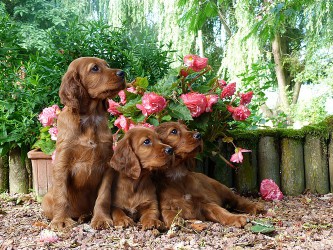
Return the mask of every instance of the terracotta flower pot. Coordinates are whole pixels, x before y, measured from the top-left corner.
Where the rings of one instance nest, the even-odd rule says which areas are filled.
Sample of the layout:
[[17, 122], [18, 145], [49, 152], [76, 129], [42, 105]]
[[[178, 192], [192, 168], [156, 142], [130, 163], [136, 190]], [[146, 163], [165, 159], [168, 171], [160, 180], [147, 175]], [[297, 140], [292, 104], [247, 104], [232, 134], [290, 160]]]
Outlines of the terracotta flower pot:
[[33, 185], [33, 189], [36, 194], [36, 195], [41, 196], [45, 195], [52, 185], [52, 170], [53, 172], [52, 160], [51, 156], [44, 153], [38, 150], [32, 150], [28, 152], [28, 158], [31, 159], [32, 165]]

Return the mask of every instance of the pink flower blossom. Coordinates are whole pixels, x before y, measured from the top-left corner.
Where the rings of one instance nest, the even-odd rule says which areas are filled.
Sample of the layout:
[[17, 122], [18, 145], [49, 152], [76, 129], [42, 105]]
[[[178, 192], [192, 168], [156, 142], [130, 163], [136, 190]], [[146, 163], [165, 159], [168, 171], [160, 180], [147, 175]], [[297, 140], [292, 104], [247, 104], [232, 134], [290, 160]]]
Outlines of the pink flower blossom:
[[214, 94], [209, 94], [211, 95], [206, 95], [207, 101], [207, 102], [206, 112], [212, 112], [212, 106], [218, 102], [218, 97], [219, 99], [218, 95]]
[[201, 115], [201, 114], [205, 112], [208, 105], [206, 96], [203, 94], [195, 92], [189, 92], [191, 93], [183, 94], [180, 97], [183, 101], [185, 105], [186, 105], [190, 112], [192, 117], [197, 117]]
[[240, 102], [241, 105], [246, 105], [250, 103], [252, 99], [253, 95], [253, 91], [248, 91], [250, 92], [240, 94], [241, 99]]
[[180, 76], [187, 77], [189, 74], [188, 70], [183, 68], [180, 70]]
[[129, 118], [127, 118], [123, 115], [121, 115], [115, 120], [114, 125], [120, 129], [124, 130], [126, 133], [130, 128], [130, 126], [134, 125], [133, 121]]
[[230, 97], [235, 93], [236, 89], [236, 83], [234, 82], [235, 83], [231, 83], [224, 87], [221, 94], [221, 99], [225, 98], [226, 97]]
[[55, 122], [55, 120], [60, 112], [60, 107], [59, 109], [58, 105], [53, 105], [50, 107], [44, 108], [42, 112], [42, 113], [39, 114], [38, 119], [42, 124], [45, 128], [45, 126], [50, 126], [54, 124]]
[[126, 91], [132, 93], [137, 94], [137, 92], [136, 88], [132, 86], [133, 87], [130, 87], [126, 88]]
[[144, 115], [147, 116], [154, 113], [157, 113], [161, 111], [165, 108], [167, 104], [165, 98], [157, 94], [152, 92], [153, 93], [145, 93], [142, 98], [142, 104], [137, 104], [136, 107], [141, 110]]
[[227, 106], [228, 111], [232, 113], [232, 116], [234, 120], [239, 121], [245, 120], [251, 115], [251, 111], [245, 106], [244, 105], [240, 105], [237, 107]]
[[196, 55], [188, 54], [190, 55], [186, 55], [183, 60], [185, 65], [189, 67], [191, 69], [196, 72], [198, 72], [202, 70], [207, 67], [208, 62], [208, 58], [201, 57]]
[[120, 103], [123, 105], [127, 104], [126, 103], [126, 95], [124, 90], [121, 90], [118, 94], [120, 98]]
[[218, 82], [220, 89], [223, 89], [227, 84], [227, 82], [225, 80], [221, 79], [219, 79]]
[[108, 101], [109, 107], [107, 111], [111, 114], [115, 116], [121, 115], [122, 114], [119, 110], [118, 112], [118, 107], [120, 107], [120, 104], [116, 102], [111, 99], [108, 99]]
[[40, 235], [40, 239], [38, 239], [42, 242], [47, 243], [53, 243], [58, 241], [59, 239], [56, 233], [53, 231], [46, 229], [45, 229], [41, 231]]
[[243, 159], [243, 157], [242, 153], [245, 152], [251, 152], [251, 150], [243, 149], [239, 147], [236, 147], [235, 149], [235, 153], [232, 155], [230, 160], [231, 162], [242, 163]]
[[283, 198], [283, 194], [280, 190], [277, 184], [271, 179], [263, 179], [260, 186], [260, 194], [264, 200], [282, 200]]
[[57, 137], [58, 131], [57, 127], [51, 127], [48, 131], [51, 136], [51, 139], [55, 141], [57, 140]]

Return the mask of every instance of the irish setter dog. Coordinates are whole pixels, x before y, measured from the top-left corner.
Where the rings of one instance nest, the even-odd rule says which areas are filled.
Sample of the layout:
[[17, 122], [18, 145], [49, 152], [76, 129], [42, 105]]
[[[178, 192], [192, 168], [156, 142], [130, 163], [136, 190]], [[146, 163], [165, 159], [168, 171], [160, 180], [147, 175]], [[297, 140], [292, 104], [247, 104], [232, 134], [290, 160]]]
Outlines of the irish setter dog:
[[227, 206], [241, 212], [254, 214], [263, 211], [264, 208], [262, 204], [252, 202], [243, 197], [237, 195], [224, 185], [217, 181], [203, 174], [190, 171], [190, 165], [196, 154], [202, 150], [203, 145], [200, 133], [188, 130], [184, 124], [175, 122], [165, 122], [155, 129], [161, 140], [172, 147], [174, 151], [175, 157], [174, 165], [158, 174], [156, 179], [157, 191], [160, 207], [162, 217], [167, 227], [171, 226], [175, 218], [178, 216], [184, 219], [190, 219], [207, 220], [227, 225], [238, 227], [244, 226], [247, 222], [247, 217], [243, 214], [232, 214], [223, 207]]
[[71, 62], [66, 73], [63, 77], [59, 92], [60, 99], [65, 106], [58, 118], [57, 125], [59, 131], [56, 146], [56, 154], [53, 173], [53, 185], [42, 201], [42, 208], [46, 216], [51, 220], [51, 228], [60, 230], [73, 225], [75, 220], [93, 214], [91, 225], [95, 228], [106, 227], [113, 223], [110, 214], [110, 206], [103, 207], [100, 203], [95, 203], [97, 196], [111, 198], [112, 168], [108, 165], [113, 153], [112, 146], [113, 142], [111, 132], [108, 126], [107, 99], [115, 97], [118, 92], [125, 88], [125, 73], [117, 69], [111, 69], [104, 60], [93, 57], [82, 57]]
[[[141, 127], [137, 127], [129, 130], [122, 139], [118, 142], [113, 156], [111, 160], [111, 165], [118, 172], [113, 181], [112, 194], [112, 207], [111, 212], [114, 226], [127, 227], [134, 224], [134, 221], [139, 220], [143, 230], [155, 228], [160, 229], [164, 228], [164, 224], [159, 220], [160, 214], [158, 208], [158, 203], [156, 195], [156, 190], [151, 178], [152, 171], [165, 168], [172, 164], [174, 157], [172, 148], [159, 140], [158, 136], [152, 129]], [[107, 200], [105, 205], [109, 205]]]

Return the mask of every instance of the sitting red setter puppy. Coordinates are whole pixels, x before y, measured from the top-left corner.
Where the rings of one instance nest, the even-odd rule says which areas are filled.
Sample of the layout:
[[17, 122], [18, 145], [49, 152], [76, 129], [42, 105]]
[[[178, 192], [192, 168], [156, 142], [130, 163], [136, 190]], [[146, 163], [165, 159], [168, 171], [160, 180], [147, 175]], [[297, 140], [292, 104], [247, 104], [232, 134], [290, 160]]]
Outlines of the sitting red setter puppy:
[[117, 177], [114, 177], [112, 191], [112, 217], [114, 226], [118, 226], [127, 227], [134, 224], [134, 220], [139, 219], [144, 230], [155, 228], [160, 229], [164, 227], [163, 223], [159, 220], [160, 214], [158, 208], [155, 186], [152, 181], [151, 174], [153, 170], [165, 168], [171, 165], [174, 158], [173, 151], [171, 147], [161, 142], [156, 134], [152, 129], [140, 127], [130, 129], [118, 143], [111, 161], [111, 165], [117, 172]]
[[254, 214], [263, 210], [262, 204], [252, 202], [244, 198], [233, 193], [230, 189], [219, 182], [200, 173], [196, 173], [189, 170], [190, 161], [194, 159], [195, 155], [202, 150], [202, 141], [200, 133], [188, 130], [184, 124], [173, 122], [165, 122], [155, 129], [161, 140], [173, 148], [175, 156], [175, 164], [171, 167], [158, 174], [156, 179], [157, 191], [162, 217], [167, 227], [170, 227], [174, 219], [177, 215], [185, 219], [190, 219], [207, 220], [220, 223], [226, 225], [241, 227], [246, 224], [247, 220], [245, 215], [231, 213], [221, 206], [229, 206], [239, 211]]
[[[116, 96], [119, 91], [125, 88], [124, 71], [109, 68], [104, 60], [92, 57], [83, 57], [75, 60], [70, 64], [68, 70], [63, 77], [59, 93], [61, 101], [65, 106], [59, 116], [57, 125], [59, 130], [56, 146], [56, 154], [53, 173], [53, 187], [45, 196], [42, 203], [42, 208], [45, 214], [51, 220], [51, 228], [59, 230], [75, 224], [73, 219], [83, 218], [84, 216], [94, 214], [92, 221], [92, 227], [104, 227], [112, 223], [109, 207], [102, 207], [95, 203], [98, 194], [109, 197], [111, 196], [112, 169], [108, 163], [113, 155], [112, 146], [113, 142], [111, 132], [108, 126], [107, 99]], [[101, 180], [105, 178], [103, 185]]]

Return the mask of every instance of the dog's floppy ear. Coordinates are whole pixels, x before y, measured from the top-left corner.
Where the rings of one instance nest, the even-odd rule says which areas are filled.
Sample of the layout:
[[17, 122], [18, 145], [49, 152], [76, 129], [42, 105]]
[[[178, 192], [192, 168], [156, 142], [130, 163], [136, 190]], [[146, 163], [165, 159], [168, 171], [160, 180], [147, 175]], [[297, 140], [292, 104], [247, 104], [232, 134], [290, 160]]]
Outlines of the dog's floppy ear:
[[80, 104], [81, 100], [87, 96], [88, 94], [86, 90], [83, 87], [80, 81], [79, 73], [72, 69], [69, 69], [65, 74], [62, 79], [62, 82], [60, 87], [59, 94], [61, 101], [61, 103], [67, 106], [77, 110], [79, 111]]
[[115, 151], [112, 158], [111, 159], [111, 166], [116, 170], [124, 174], [133, 179], [138, 179], [141, 173], [141, 168], [140, 163], [131, 146], [129, 141], [129, 137], [125, 136], [122, 140], [119, 141], [115, 149]]

